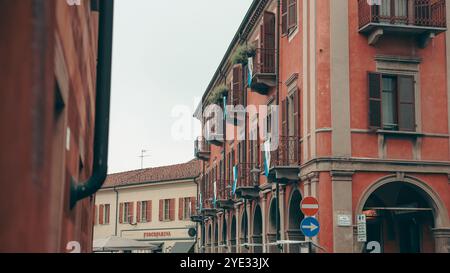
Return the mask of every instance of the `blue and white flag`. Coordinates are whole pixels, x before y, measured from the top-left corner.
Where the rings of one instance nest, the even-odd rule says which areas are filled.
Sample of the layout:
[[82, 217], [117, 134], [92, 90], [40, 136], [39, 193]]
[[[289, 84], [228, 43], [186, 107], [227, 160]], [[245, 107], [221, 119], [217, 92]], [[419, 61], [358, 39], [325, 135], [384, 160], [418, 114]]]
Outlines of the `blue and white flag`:
[[199, 207], [200, 213], [202, 210], [202, 195], [203, 194], [199, 193]]
[[213, 192], [214, 190], [213, 197], [213, 203], [214, 207], [216, 207], [217, 197], [217, 191], [216, 182], [217, 184], [216, 180], [213, 184]]
[[233, 169], [233, 179], [232, 194], [234, 195], [236, 192], [237, 185], [238, 179], [238, 166], [234, 166]]
[[271, 143], [270, 139], [264, 143], [264, 164], [265, 176], [267, 177], [269, 176], [270, 164], [271, 159], [271, 155], [270, 151]]
[[227, 117], [227, 96], [224, 96], [223, 99], [223, 103], [224, 119], [228, 118]]
[[253, 74], [253, 58], [248, 58], [248, 86], [252, 86], [251, 85]]

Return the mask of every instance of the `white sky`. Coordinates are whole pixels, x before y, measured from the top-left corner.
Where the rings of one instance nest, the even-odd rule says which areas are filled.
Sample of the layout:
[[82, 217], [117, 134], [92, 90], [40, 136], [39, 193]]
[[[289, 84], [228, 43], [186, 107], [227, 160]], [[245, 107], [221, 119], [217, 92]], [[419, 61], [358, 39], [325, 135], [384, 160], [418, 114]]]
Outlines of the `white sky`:
[[140, 153], [142, 149], [147, 149], [150, 157], [144, 158], [144, 167], [151, 167], [181, 163], [193, 159], [193, 137], [188, 140], [176, 140], [171, 135], [171, 129], [177, 118], [172, 115], [172, 109], [177, 105], [185, 105], [193, 112], [196, 101], [201, 97], [217, 68], [236, 31], [252, 1], [247, 0], [115, 0], [115, 14], [111, 114], [109, 152], [109, 173], [140, 169]]

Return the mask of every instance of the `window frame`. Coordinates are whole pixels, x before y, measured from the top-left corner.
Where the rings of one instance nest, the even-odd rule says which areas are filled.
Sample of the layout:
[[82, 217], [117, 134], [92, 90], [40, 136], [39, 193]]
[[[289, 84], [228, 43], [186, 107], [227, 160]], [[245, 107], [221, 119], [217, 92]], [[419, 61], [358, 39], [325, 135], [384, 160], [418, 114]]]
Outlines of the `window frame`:
[[[163, 221], [170, 221], [170, 199], [164, 199], [163, 204]], [[166, 214], [167, 212], [167, 216]]]

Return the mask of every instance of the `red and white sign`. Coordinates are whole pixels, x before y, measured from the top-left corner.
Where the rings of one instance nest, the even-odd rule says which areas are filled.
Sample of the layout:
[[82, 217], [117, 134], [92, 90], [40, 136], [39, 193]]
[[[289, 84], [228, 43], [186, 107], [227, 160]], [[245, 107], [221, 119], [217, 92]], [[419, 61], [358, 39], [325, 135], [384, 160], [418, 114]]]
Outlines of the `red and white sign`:
[[316, 215], [319, 209], [319, 204], [317, 199], [313, 197], [307, 197], [302, 200], [300, 207], [304, 215], [310, 217]]

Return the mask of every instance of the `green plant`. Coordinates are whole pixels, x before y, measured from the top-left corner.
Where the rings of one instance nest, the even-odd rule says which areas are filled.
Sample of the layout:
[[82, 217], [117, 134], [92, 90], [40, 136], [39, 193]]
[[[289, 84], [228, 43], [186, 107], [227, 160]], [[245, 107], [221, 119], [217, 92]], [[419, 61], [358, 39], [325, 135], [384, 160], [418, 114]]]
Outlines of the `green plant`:
[[216, 104], [221, 105], [222, 103], [223, 97], [227, 95], [229, 91], [229, 89], [225, 84], [221, 84], [219, 85], [213, 89], [209, 97], [208, 98], [208, 104]]
[[238, 46], [231, 58], [232, 63], [235, 64], [241, 64], [246, 65], [248, 62], [248, 58], [255, 57], [256, 55], [256, 47], [252, 44], [248, 45], [245, 44]]

